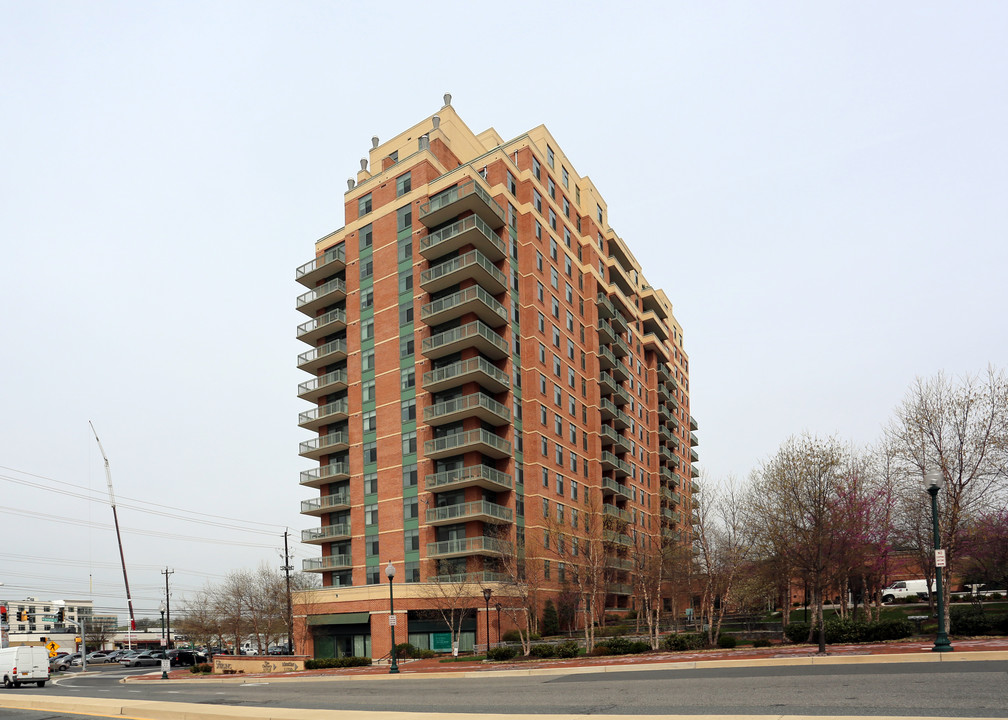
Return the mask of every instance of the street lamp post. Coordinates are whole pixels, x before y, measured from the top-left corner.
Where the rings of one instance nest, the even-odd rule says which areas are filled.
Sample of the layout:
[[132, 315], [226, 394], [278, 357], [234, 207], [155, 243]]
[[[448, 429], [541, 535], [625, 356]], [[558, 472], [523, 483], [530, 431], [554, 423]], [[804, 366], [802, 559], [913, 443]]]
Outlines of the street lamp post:
[[492, 594], [492, 590], [489, 588], [483, 588], [483, 595], [485, 600], [486, 610], [486, 628], [487, 650], [489, 651], [491, 642], [490, 635], [489, 604], [489, 600]]
[[[163, 647], [166, 647], [165, 626], [165, 620], [166, 606], [164, 601], [162, 601], [159, 606], [159, 610], [161, 615], [161, 642]], [[162, 679], [167, 681], [168, 676], [162, 664]]]
[[502, 605], [500, 602], [496, 602], [495, 608], [497, 613], [498, 645], [502, 644], [501, 643], [501, 625], [500, 614], [502, 609]]
[[944, 477], [941, 469], [933, 469], [926, 472], [924, 476], [924, 487], [931, 497], [934, 545], [936, 564], [935, 571], [938, 613], [938, 627], [936, 639], [932, 652], [946, 652], [954, 650], [946, 633], [942, 576], [942, 567], [944, 563], [938, 564], [938, 552], [941, 548], [940, 543], [937, 496], [944, 483]]
[[396, 621], [394, 611], [393, 585], [393, 581], [396, 571], [395, 567], [390, 560], [384, 571], [389, 579], [390, 604], [390, 614], [389, 619], [391, 635], [391, 642], [392, 646], [391, 653], [391, 663], [389, 673], [394, 675], [399, 673], [396, 657], [395, 625]]

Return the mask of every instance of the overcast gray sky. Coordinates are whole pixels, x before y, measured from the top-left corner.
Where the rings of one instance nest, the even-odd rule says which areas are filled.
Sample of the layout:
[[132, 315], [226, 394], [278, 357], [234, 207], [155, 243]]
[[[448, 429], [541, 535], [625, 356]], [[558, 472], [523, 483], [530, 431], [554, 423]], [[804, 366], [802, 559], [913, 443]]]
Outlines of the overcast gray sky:
[[[123, 611], [125, 601], [100, 455], [87, 423], [93, 419], [110, 458], [137, 612], [154, 615], [169, 565], [176, 599], [235, 569], [281, 563], [282, 533], [317, 524], [299, 513], [298, 472], [311, 464], [297, 456], [299, 412], [294, 268], [312, 257], [314, 240], [343, 225], [343, 192], [375, 135], [385, 139], [438, 110], [444, 91], [473, 131], [493, 126], [506, 139], [545, 122], [581, 174], [590, 175], [609, 203], [610, 221], [641, 262], [650, 283], [665, 289], [685, 330], [704, 473], [743, 476], [790, 434], [806, 430], [870, 443], [916, 375], [977, 372], [1007, 357], [1006, 302], [1008, 3], [546, 3], [14, 2], [0, 1], [0, 522], [0, 598], [93, 596], [98, 607]], [[318, 553], [294, 541], [297, 560]]]

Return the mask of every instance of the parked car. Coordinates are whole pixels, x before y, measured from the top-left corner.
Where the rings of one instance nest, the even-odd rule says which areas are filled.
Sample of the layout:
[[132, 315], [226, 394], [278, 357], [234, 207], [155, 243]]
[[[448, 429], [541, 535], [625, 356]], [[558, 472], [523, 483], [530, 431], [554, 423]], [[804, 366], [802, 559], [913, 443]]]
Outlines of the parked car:
[[61, 671], [67, 670], [70, 666], [70, 657], [68, 653], [61, 653], [50, 659], [49, 662], [50, 672]]
[[110, 662], [108, 653], [101, 651], [97, 651], [87, 654], [87, 662], [90, 664], [104, 664]]
[[155, 666], [159, 666], [162, 659], [166, 658], [165, 652], [161, 650], [147, 650], [130, 657], [120, 660], [120, 664], [124, 667]]
[[166, 652], [172, 666], [191, 666], [202, 663], [208, 662], [207, 657], [198, 651], [187, 649], [174, 649]]

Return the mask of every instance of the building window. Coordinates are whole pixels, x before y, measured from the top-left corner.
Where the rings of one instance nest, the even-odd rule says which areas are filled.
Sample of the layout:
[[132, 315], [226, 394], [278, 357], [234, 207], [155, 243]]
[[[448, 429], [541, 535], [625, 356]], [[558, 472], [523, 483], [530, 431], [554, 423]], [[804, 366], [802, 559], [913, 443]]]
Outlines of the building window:
[[556, 297], [552, 297], [551, 307], [552, 313], [554, 318], [559, 318], [559, 302]]
[[401, 402], [401, 418], [403, 423], [411, 422], [416, 420], [416, 398], [412, 398]]
[[362, 372], [366, 372], [375, 369], [375, 353], [374, 349], [362, 350], [361, 357]]
[[365, 195], [360, 197], [358, 201], [358, 215], [361, 216], [368, 214], [372, 211], [372, 199], [371, 192]]
[[540, 302], [544, 301], [544, 287], [541, 282], [537, 281], [537, 298]]
[[362, 341], [372, 339], [374, 338], [374, 317], [362, 320], [361, 325], [361, 337]]
[[564, 494], [564, 479], [562, 475], [556, 473], [555, 478], [555, 491], [558, 495], [563, 496]]
[[373, 274], [373, 258], [369, 256], [365, 259], [361, 260], [360, 265], [360, 279], [364, 280], [371, 277]]
[[603, 213], [602, 209], [600, 205], [597, 205], [597, 220], [600, 226], [602, 225], [603, 219]]
[[556, 197], [556, 191], [555, 184], [552, 178], [548, 177], [547, 181], [548, 187], [548, 191], [551, 197], [554, 201]]
[[368, 380], [363, 382], [362, 383], [362, 402], [375, 401], [375, 380]]
[[569, 175], [568, 171], [566, 167], [562, 167], [562, 182], [565, 187], [569, 187]]
[[552, 169], [554, 166], [554, 153], [551, 147], [547, 143], [547, 157], [548, 163]]
[[370, 473], [365, 473], [363, 478], [364, 490], [364, 495], [377, 494], [377, 485], [378, 481], [376, 472], [372, 472]]
[[415, 367], [411, 367], [401, 370], [401, 389], [404, 390], [415, 387]]
[[551, 284], [554, 289], [558, 289], [558, 275], [556, 267], [551, 267], [550, 273], [551, 279]]
[[363, 443], [363, 456], [365, 464], [377, 463], [377, 453], [376, 442]]
[[408, 552], [419, 550], [419, 529], [410, 529], [404, 531], [404, 540], [405, 550]]
[[418, 518], [418, 497], [413, 497], [411, 498], [404, 498], [403, 502], [404, 514], [404, 520], [409, 520]]
[[418, 483], [418, 469], [416, 464], [412, 464], [403, 467], [402, 471], [403, 483], [403, 488], [417, 487]]
[[413, 430], [412, 432], [402, 433], [402, 451], [403, 455], [415, 454], [417, 450], [417, 433]]
[[368, 224], [360, 229], [359, 234], [359, 246], [360, 250], [364, 250], [372, 246], [373, 238], [373, 229], [371, 224]]
[[365, 310], [369, 308], [373, 307], [373, 302], [374, 292], [373, 287], [361, 288], [361, 310]]
[[537, 270], [542, 271], [543, 267], [543, 257], [540, 252], [536, 249], [536, 264]]
[[508, 190], [513, 196], [517, 195], [516, 183], [515, 179], [513, 175], [510, 171], [507, 171], [507, 186]]
[[541, 181], [541, 169], [540, 164], [537, 158], [533, 154], [532, 161], [533, 174], [536, 178], [536, 179]]
[[381, 584], [381, 574], [380, 567], [369, 567], [366, 571], [366, 580], [367, 584]]
[[399, 176], [396, 181], [396, 195], [399, 197], [411, 191], [411, 173], [408, 172], [403, 175]]
[[555, 212], [551, 207], [549, 210], [549, 220], [551, 228], [555, 231], [557, 230], [557, 217]]
[[400, 327], [407, 325], [413, 322], [414, 318], [414, 309], [412, 304], [400, 307], [399, 316]]
[[365, 521], [365, 525], [371, 526], [372, 525], [376, 525], [378, 521], [378, 506], [376, 502], [371, 504], [366, 504], [364, 507]]
[[372, 432], [376, 431], [376, 411], [368, 411], [363, 413], [362, 414], [362, 424], [364, 433]]
[[537, 190], [533, 189], [533, 204], [535, 209], [540, 213], [542, 213], [542, 201], [541, 196]]
[[405, 358], [415, 354], [415, 342], [414, 338], [411, 334], [410, 336], [404, 337], [400, 339], [400, 349], [401, 357]]

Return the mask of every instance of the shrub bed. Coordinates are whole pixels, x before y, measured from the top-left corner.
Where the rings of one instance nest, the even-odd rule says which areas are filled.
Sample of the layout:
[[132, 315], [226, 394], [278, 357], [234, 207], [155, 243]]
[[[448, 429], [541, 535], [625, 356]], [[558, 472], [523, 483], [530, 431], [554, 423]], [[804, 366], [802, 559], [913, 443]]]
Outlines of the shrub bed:
[[[912, 623], [905, 619], [887, 619], [870, 623], [849, 619], [829, 618], [825, 624], [825, 639], [828, 644], [852, 644], [902, 639], [911, 636], [914, 630]], [[806, 643], [809, 636], [810, 624], [803, 622], [791, 622], [783, 633], [790, 642], [798, 644]], [[817, 642], [818, 626], [816, 624], [812, 642]]]
[[516, 657], [517, 653], [517, 649], [512, 646], [498, 646], [489, 649], [486, 655], [486, 659], [492, 661], [507, 661]]
[[674, 633], [665, 637], [662, 644], [664, 649], [668, 651], [693, 651], [701, 649], [706, 646], [706, 639], [703, 635], [696, 633]]
[[206, 663], [200, 663], [194, 665], [190, 667], [190, 672], [194, 674], [208, 674], [212, 673], [213, 669], [213, 665]]
[[369, 666], [372, 664], [372, 659], [367, 657], [360, 657], [349, 656], [345, 657], [309, 659], [305, 661], [305, 669], [318, 669], [339, 668]]
[[752, 647], [759, 648], [770, 647], [772, 644], [770, 640], [766, 639], [757, 639], [753, 641]]
[[726, 649], [734, 648], [737, 644], [737, 640], [734, 636], [725, 634], [719, 635], [717, 643], [719, 648]]

